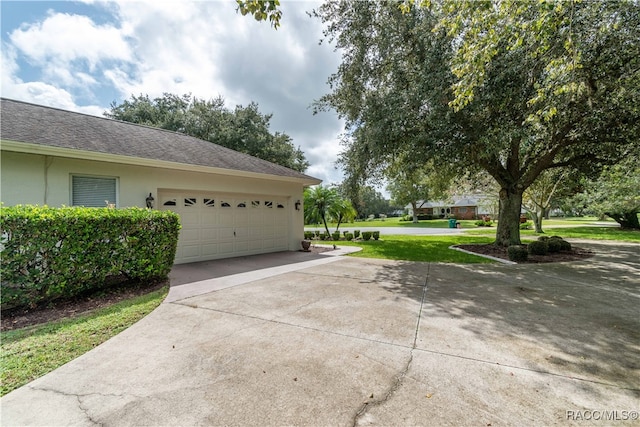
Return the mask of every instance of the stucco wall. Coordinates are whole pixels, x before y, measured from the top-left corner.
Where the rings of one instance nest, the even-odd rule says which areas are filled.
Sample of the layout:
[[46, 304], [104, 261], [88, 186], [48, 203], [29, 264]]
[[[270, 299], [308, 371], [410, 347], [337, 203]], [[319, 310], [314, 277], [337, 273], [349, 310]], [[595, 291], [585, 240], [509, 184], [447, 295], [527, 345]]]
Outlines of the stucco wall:
[[303, 188], [301, 184], [262, 179], [258, 179], [157, 168], [47, 156], [2, 151], [0, 176], [1, 177], [0, 200], [7, 206], [19, 204], [34, 204], [54, 206], [71, 205], [71, 176], [75, 174], [114, 177], [118, 178], [118, 207], [145, 207], [145, 198], [151, 193], [157, 199], [159, 189], [168, 190], [192, 190], [213, 192], [240, 193], [251, 195], [273, 195], [287, 198], [290, 215], [289, 228], [289, 250], [298, 250], [303, 236], [303, 210], [296, 211], [293, 204], [298, 200], [303, 201]]

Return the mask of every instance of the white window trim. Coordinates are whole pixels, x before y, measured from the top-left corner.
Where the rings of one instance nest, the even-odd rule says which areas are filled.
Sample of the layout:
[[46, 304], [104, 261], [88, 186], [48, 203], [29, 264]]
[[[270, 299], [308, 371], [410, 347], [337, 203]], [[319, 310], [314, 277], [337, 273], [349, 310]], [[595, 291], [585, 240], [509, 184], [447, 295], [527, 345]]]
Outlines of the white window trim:
[[[109, 203], [114, 203], [117, 209], [120, 205], [119, 196], [120, 192], [119, 183], [119, 177], [115, 176], [94, 175], [88, 174], [70, 174], [69, 181], [69, 206], [81, 206], [79, 205], [73, 205], [73, 177], [88, 178], [92, 178], [111, 179], [115, 180], [115, 188], [116, 200], [114, 201], [109, 200]], [[107, 207], [106, 202], [104, 207]]]

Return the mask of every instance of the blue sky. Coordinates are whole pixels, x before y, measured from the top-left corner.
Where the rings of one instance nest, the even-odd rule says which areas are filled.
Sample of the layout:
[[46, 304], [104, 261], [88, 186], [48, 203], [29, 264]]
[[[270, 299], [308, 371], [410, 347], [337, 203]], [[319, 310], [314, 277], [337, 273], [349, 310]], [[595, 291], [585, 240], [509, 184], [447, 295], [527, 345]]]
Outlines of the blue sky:
[[267, 24], [236, 14], [234, 1], [18, 1], [4, 1], [0, 2], [2, 38], [2, 67], [1, 92], [3, 97], [101, 116], [112, 102], [120, 103], [132, 95], [148, 94], [152, 98], [166, 93], [187, 94], [207, 99], [223, 95], [229, 108], [257, 101], [262, 112], [273, 114], [271, 129], [289, 134], [302, 149], [312, 165], [307, 172], [328, 184], [341, 182], [342, 174], [333, 166], [340, 151], [338, 138], [343, 126], [334, 113], [325, 113], [313, 116], [309, 105], [328, 91], [327, 79], [337, 68], [340, 58], [331, 45], [319, 44], [322, 28], [320, 23], [305, 14], [319, 4], [314, 2], [283, 1], [283, 24], [276, 32]]

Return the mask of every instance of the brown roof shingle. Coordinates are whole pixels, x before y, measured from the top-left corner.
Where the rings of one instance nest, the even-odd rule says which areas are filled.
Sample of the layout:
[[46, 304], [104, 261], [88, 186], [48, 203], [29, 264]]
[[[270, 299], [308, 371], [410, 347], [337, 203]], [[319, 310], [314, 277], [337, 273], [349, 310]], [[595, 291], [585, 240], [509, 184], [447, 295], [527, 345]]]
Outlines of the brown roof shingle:
[[104, 118], [2, 98], [1, 97], [0, 139], [41, 145], [147, 159], [257, 173], [304, 180], [319, 181], [317, 179], [288, 168], [196, 138], [171, 131]]

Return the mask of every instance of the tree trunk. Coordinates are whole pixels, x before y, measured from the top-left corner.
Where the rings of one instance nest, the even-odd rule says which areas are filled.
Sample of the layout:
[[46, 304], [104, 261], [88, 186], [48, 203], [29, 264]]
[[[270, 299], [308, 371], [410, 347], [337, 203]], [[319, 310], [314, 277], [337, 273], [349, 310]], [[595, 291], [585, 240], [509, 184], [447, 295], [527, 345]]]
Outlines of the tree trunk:
[[523, 191], [513, 187], [511, 188], [501, 188], [499, 195], [499, 215], [496, 236], [496, 245], [503, 246], [517, 245], [521, 244], [520, 235], [520, 219], [522, 200], [522, 195]]
[[537, 233], [545, 233], [542, 229], [542, 222], [544, 214], [544, 210], [542, 209], [536, 208], [535, 212], [533, 212], [535, 231]]
[[417, 208], [417, 203], [415, 202], [411, 202], [413, 210], [413, 223], [418, 223]]
[[326, 218], [323, 214], [322, 218], [325, 229], [327, 235], [330, 235], [331, 233], [329, 231], [326, 219]]
[[620, 224], [621, 228], [628, 229], [640, 230], [640, 223], [638, 219], [638, 212], [632, 212], [610, 213], [605, 214], [612, 218]]

